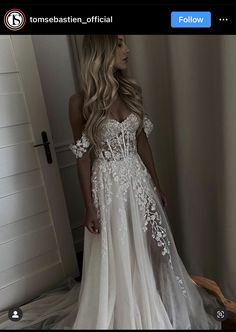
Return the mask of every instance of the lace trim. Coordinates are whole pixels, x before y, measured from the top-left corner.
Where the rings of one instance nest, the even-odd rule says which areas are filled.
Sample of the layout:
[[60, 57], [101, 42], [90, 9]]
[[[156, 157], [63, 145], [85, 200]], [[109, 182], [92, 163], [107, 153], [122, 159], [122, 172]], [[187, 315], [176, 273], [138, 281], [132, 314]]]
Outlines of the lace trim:
[[144, 132], [145, 132], [147, 137], [149, 136], [152, 131], [154, 127], [154, 126], [147, 113], [145, 113], [143, 121], [143, 126]]
[[88, 147], [90, 146], [90, 142], [88, 138], [87, 137], [83, 131], [81, 138], [76, 141], [76, 144], [71, 144], [69, 145], [69, 149], [75, 154], [76, 158], [77, 159], [82, 157], [85, 152], [86, 152]]

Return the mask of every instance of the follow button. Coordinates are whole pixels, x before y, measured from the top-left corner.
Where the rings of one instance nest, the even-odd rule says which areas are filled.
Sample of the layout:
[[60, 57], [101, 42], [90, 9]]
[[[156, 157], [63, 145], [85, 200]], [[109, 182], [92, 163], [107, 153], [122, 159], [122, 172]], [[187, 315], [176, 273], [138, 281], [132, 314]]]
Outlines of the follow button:
[[171, 12], [171, 27], [174, 28], [210, 28], [211, 26], [211, 12], [205, 12], [201, 11], [203, 12]]

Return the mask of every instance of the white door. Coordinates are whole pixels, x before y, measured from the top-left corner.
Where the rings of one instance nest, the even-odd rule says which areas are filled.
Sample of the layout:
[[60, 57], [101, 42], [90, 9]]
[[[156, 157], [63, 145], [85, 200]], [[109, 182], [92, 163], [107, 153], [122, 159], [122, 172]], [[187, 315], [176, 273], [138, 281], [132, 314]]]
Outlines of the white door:
[[[4, 310], [16, 305], [21, 305], [38, 296], [43, 292], [54, 287], [68, 276], [78, 276], [79, 272], [73, 240], [58, 166], [54, 149], [38, 71], [31, 36], [21, 35], [14, 35], [10, 36], [0, 36], [0, 310]], [[41, 132], [46, 132], [49, 144], [45, 146], [50, 148], [52, 163], [47, 160], [44, 145], [33, 146], [43, 143]]]

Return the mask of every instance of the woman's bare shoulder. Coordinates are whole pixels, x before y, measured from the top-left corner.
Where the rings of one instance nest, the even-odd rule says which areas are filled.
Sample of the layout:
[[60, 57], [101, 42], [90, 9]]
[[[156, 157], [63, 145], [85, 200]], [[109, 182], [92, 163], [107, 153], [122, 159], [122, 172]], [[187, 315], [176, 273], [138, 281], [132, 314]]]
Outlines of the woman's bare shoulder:
[[83, 112], [83, 92], [79, 92], [75, 94], [71, 96], [70, 95], [69, 102], [69, 114], [70, 118], [75, 120], [78, 119], [82, 119], [83, 117], [82, 110]]
[[69, 102], [70, 106], [76, 107], [80, 106], [81, 107], [83, 103], [84, 95], [82, 91], [80, 91], [76, 93], [71, 96], [70, 95]]

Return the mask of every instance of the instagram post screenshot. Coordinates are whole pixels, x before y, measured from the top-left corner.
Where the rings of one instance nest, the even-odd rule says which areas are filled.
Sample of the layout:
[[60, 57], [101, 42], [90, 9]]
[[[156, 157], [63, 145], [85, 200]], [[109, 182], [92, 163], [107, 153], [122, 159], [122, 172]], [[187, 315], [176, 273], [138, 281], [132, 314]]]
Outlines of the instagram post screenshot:
[[236, 176], [236, 25], [235, 4], [215, 1], [179, 4], [175, 1], [111, 2], [105, 0], [100, 3], [95, 1], [59, 3], [1, 2], [0, 7], [0, 330], [199, 330], [236, 330]]

